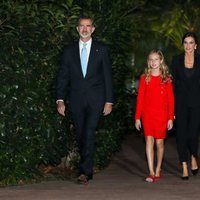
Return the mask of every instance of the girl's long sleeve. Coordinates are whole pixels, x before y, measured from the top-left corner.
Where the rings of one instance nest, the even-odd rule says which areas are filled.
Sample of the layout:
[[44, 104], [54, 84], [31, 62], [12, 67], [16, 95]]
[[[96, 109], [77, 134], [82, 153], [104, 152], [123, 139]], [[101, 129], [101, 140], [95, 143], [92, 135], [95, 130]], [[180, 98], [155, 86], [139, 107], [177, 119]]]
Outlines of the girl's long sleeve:
[[166, 87], [167, 91], [167, 95], [168, 107], [168, 120], [174, 120], [174, 95], [172, 82], [168, 82]]
[[140, 119], [141, 117], [142, 110], [144, 101], [145, 87], [145, 83], [146, 85], [145, 81], [145, 77], [146, 76], [142, 75], [139, 82], [138, 93], [136, 105], [135, 120]]

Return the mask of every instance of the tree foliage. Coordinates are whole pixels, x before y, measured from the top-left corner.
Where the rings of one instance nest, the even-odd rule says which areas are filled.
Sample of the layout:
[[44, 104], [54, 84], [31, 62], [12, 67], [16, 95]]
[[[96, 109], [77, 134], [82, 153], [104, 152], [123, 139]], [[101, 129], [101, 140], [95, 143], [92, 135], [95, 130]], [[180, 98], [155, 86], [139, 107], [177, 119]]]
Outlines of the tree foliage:
[[69, 4], [64, 4], [58, 5], [53, 3], [47, 4], [42, 2], [34, 1], [26, 3], [19, 1], [3, 1], [1, 4], [1, 21], [0, 32], [1, 50], [0, 59], [1, 69], [0, 73], [1, 79], [0, 97], [1, 103], [0, 142], [1, 144], [0, 157], [1, 170], [0, 175], [0, 180], [2, 184], [16, 184], [20, 180], [29, 179], [38, 173], [38, 167], [40, 163], [51, 164], [55, 165], [61, 162], [61, 157], [67, 154], [68, 149], [66, 144], [69, 142], [70, 125], [69, 121], [61, 118], [56, 114], [54, 93], [55, 77], [58, 61], [58, 57], [61, 47], [71, 39], [70, 34], [70, 28], [74, 25], [73, 20], [79, 13], [79, 7]]
[[195, 32], [199, 35], [200, 29], [199, 30], [200, 20], [200, 13], [199, 2], [195, 1], [188, 0], [182, 4], [174, 4], [170, 9], [163, 12], [162, 15], [159, 20], [158, 20], [152, 24], [152, 29], [163, 37], [165, 38], [167, 44], [172, 43], [179, 51], [182, 50], [182, 46], [181, 41], [184, 34], [188, 31]]

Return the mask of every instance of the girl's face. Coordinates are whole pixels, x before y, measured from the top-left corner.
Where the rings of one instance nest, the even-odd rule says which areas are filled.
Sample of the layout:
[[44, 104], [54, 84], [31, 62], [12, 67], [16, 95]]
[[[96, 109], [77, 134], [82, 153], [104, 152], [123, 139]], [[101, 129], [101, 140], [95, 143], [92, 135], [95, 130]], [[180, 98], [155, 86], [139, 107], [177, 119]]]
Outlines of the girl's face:
[[163, 60], [161, 60], [159, 55], [157, 53], [154, 53], [150, 54], [148, 59], [148, 63], [151, 69], [159, 69], [160, 65], [162, 64]]
[[188, 37], [187, 37], [184, 39], [183, 46], [186, 53], [190, 53], [194, 52], [195, 48], [196, 50], [197, 44], [195, 42], [194, 38], [190, 36]]

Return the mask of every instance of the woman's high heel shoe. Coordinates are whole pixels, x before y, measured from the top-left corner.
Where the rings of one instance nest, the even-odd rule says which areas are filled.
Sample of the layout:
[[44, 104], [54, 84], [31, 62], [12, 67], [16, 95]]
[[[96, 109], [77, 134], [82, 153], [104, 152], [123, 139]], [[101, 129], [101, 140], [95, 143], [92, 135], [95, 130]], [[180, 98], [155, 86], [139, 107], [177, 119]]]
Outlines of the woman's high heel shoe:
[[181, 179], [184, 180], [188, 180], [189, 178], [188, 174], [188, 170], [187, 163], [185, 162], [182, 163], [182, 167], [183, 173]]
[[182, 176], [181, 179], [184, 180], [189, 180], [189, 176]]
[[[197, 175], [198, 171], [199, 171], [198, 164], [196, 157], [192, 155], [191, 158], [191, 171], [193, 175]], [[195, 167], [192, 167], [193, 166]], [[193, 169], [192, 170], [192, 168], [193, 168]], [[195, 168], [195, 169], [194, 170], [194, 168]]]
[[195, 169], [191, 169], [191, 171], [193, 175], [197, 175], [197, 174], [199, 170], [199, 168]]

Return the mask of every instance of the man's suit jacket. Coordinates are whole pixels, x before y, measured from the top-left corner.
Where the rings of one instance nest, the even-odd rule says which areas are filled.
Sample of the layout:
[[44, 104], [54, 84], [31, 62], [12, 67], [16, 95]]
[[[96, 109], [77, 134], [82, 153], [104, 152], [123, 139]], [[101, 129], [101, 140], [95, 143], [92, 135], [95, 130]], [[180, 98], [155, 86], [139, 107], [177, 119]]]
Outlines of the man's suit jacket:
[[194, 59], [194, 72], [191, 77], [187, 78], [184, 71], [185, 70], [184, 61], [184, 53], [177, 56], [173, 57], [172, 63], [171, 68], [172, 66], [173, 83], [174, 87], [175, 101], [176, 107], [181, 107], [182, 105], [186, 105], [192, 107], [200, 106], [200, 55], [196, 53], [195, 52]]
[[85, 77], [83, 76], [81, 67], [79, 45], [78, 41], [71, 45], [64, 48], [62, 57], [57, 79], [57, 99], [63, 99], [64, 101], [66, 95], [69, 96], [70, 109], [74, 110], [80, 103], [85, 97], [92, 106], [96, 106], [97, 109], [104, 106], [103, 105], [107, 102], [113, 103], [112, 78], [112, 72], [110, 60], [108, 55], [108, 51], [105, 45], [95, 41], [92, 41], [90, 53], [88, 61], [87, 72]]

